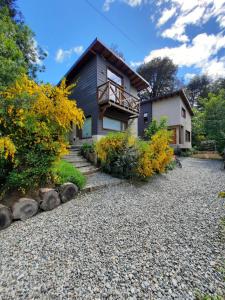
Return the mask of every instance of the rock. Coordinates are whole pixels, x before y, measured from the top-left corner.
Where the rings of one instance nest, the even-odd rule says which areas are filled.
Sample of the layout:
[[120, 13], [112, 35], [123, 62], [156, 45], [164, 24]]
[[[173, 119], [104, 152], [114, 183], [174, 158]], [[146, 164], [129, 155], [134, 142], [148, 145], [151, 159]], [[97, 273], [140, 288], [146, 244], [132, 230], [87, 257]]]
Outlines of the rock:
[[12, 208], [13, 216], [14, 219], [24, 220], [29, 218], [33, 216], [37, 213], [38, 209], [38, 203], [34, 199], [26, 198], [20, 198], [13, 206]]
[[12, 222], [12, 215], [11, 210], [7, 207], [1, 204], [0, 205], [0, 230], [9, 227]]
[[38, 200], [40, 208], [45, 211], [51, 210], [55, 208], [60, 205], [61, 202], [58, 194], [54, 189], [50, 188], [42, 188], [39, 190], [39, 194], [40, 198]]
[[64, 184], [60, 186], [59, 193], [62, 203], [64, 203], [74, 198], [78, 192], [78, 188], [75, 184], [71, 183], [64, 183]]

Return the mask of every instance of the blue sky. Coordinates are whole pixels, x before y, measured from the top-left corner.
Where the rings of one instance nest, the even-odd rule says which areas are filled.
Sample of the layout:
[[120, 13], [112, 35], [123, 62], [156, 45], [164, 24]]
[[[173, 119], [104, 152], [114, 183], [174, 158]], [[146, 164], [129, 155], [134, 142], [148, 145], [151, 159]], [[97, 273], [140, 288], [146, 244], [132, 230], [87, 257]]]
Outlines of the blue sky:
[[135, 68], [141, 63], [146, 62], [157, 56], [169, 56], [179, 67], [179, 76], [187, 81], [195, 74], [206, 73], [215, 78], [225, 75], [225, 0], [63, 0], [18, 0], [18, 5], [24, 16], [26, 22], [36, 34], [36, 42], [49, 53], [45, 61], [46, 71], [39, 75], [39, 79], [45, 82], [57, 83], [93, 40], [97, 37], [107, 45], [116, 44], [124, 54], [128, 64]]

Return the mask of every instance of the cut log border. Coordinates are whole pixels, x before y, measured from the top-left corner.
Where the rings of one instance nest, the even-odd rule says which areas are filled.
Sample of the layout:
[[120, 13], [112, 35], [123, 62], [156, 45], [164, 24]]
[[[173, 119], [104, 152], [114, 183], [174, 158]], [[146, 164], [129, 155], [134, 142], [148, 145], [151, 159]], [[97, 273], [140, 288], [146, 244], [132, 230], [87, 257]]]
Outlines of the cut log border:
[[39, 195], [36, 199], [28, 198], [21, 198], [16, 201], [11, 207], [9, 207], [0, 203], [0, 231], [10, 226], [13, 221], [20, 220], [24, 221], [25, 220], [32, 217], [36, 214], [44, 210], [45, 211], [51, 210], [57, 207], [62, 203], [72, 200], [77, 194], [79, 190], [77, 186], [72, 183], [65, 183], [60, 186], [56, 189], [50, 188], [41, 188], [39, 191]]

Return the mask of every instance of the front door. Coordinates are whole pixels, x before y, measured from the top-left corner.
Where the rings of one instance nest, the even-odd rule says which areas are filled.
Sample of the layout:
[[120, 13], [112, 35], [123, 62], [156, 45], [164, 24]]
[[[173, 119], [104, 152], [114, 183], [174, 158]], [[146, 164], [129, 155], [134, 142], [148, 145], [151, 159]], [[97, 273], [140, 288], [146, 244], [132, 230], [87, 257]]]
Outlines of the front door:
[[91, 138], [92, 136], [92, 119], [91, 117], [87, 117], [85, 120], [82, 130], [82, 138]]

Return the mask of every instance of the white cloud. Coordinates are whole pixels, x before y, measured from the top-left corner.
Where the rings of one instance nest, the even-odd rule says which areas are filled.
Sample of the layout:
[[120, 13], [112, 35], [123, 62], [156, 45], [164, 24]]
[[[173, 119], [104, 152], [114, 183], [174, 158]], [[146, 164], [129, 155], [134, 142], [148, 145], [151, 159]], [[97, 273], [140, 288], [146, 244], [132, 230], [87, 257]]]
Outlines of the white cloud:
[[160, 18], [157, 23], [157, 27], [159, 27], [166, 23], [175, 13], [176, 12], [176, 8], [174, 7], [173, 7], [169, 9], [164, 9], [164, 10]]
[[216, 35], [208, 35], [205, 33], [197, 35], [193, 40], [191, 44], [185, 43], [177, 47], [173, 47], [171, 48], [167, 47], [151, 51], [149, 55], [145, 57], [144, 61], [147, 62], [156, 57], [163, 57], [167, 56], [171, 58], [174, 62], [180, 66], [185, 66], [189, 67], [194, 65], [197, 66], [202, 67], [204, 63], [208, 62], [210, 58], [217, 54], [220, 49], [225, 48], [225, 36], [220, 34]]
[[179, 41], [184, 42], [188, 41], [189, 39], [185, 33], [186, 26], [189, 24], [195, 24], [195, 25], [199, 24], [204, 13], [205, 9], [204, 7], [195, 7], [191, 12], [186, 14], [187, 15], [182, 15], [177, 18], [175, 22], [172, 26], [171, 28], [165, 30], [162, 34], [163, 37], [168, 37]]
[[145, 1], [141, 0], [123, 0], [123, 2], [124, 2], [130, 6], [133, 7], [139, 6]]
[[218, 58], [213, 59], [207, 63], [203, 66], [202, 73], [206, 74], [214, 78], [224, 77], [225, 73], [225, 56], [219, 59], [221, 60], [216, 59]]
[[80, 55], [83, 51], [83, 46], [77, 46], [70, 49], [66, 50], [61, 49], [61, 48], [57, 50], [55, 59], [58, 63], [62, 63], [66, 58], [70, 58], [74, 53], [78, 55]]
[[[221, 34], [213, 35], [214, 34], [208, 35], [205, 33], [197, 35], [190, 44], [185, 43], [177, 47], [167, 47], [151, 51], [144, 59], [145, 64], [155, 57], [168, 57], [172, 59], [175, 64], [179, 65], [179, 67], [191, 67], [200, 68], [203, 73], [208, 73], [210, 76], [217, 77], [223, 73], [223, 77], [225, 73], [225, 62], [224, 58], [220, 59], [216, 58], [215, 57], [220, 49], [225, 49], [225, 36]], [[135, 64], [135, 62], [132, 63]]]
[[[36, 65], [42, 66], [43, 64], [43, 60], [40, 59], [39, 56], [38, 43], [34, 37], [32, 40], [31, 50], [32, 48], [32, 54], [29, 58], [31, 63], [34, 64], [38, 64]], [[49, 52], [45, 49], [43, 49], [43, 50], [47, 57], [49, 54]]]
[[103, 5], [103, 10], [105, 11], [109, 11], [110, 9], [111, 4], [115, 1], [113, 0], [105, 0], [104, 4]]
[[194, 73], [186, 73], [184, 77], [185, 80], [188, 81], [193, 78], [196, 74]]
[[[147, 1], [148, 0], [117, 0], [118, 1], [122, 2], [130, 6], [131, 7], [135, 7], [139, 6]], [[105, 0], [103, 6], [103, 10], [105, 11], [109, 11], [110, 9], [111, 4], [116, 1], [116, 0], [109, 0]]]
[[183, 42], [189, 41], [189, 39], [186, 33], [186, 27], [189, 25], [202, 25], [206, 23], [210, 18], [214, 17], [220, 26], [221, 28], [225, 28], [225, 0], [166, 0], [167, 7], [162, 10], [162, 5], [165, 5], [165, 1], [157, 0], [158, 11], [160, 16], [157, 26], [159, 27], [165, 24], [172, 16], [172, 12], [176, 10], [176, 17], [174, 21], [170, 26], [162, 32], [162, 36]]
[[136, 68], [142, 64], [144, 62], [140, 61], [136, 62], [132, 61], [130, 63], [131, 68]]

